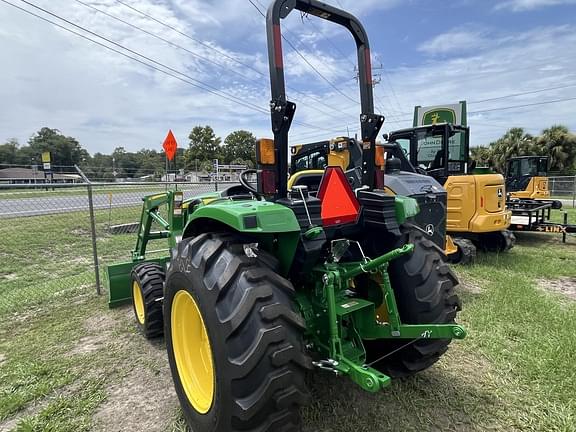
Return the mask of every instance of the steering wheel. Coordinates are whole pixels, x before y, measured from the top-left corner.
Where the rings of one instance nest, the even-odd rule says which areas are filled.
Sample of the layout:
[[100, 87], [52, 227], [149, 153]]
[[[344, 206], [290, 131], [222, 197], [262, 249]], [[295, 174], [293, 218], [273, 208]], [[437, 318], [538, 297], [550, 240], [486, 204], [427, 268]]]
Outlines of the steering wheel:
[[250, 192], [256, 195], [256, 196], [260, 196], [256, 188], [253, 187], [248, 181], [246, 177], [247, 175], [252, 174], [257, 174], [257, 170], [255, 169], [249, 169], [242, 171], [239, 176], [239, 181], [242, 186]]

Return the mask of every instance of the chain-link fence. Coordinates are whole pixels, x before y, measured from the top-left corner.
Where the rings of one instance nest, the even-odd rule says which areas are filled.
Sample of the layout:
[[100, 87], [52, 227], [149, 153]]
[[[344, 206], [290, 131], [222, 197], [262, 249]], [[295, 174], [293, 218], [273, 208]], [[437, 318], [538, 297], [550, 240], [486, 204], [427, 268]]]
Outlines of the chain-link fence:
[[13, 311], [21, 311], [27, 306], [39, 304], [54, 299], [88, 291], [94, 284], [94, 276], [91, 233], [87, 189], [86, 184], [73, 187], [58, 185], [51, 186], [48, 190], [32, 185], [0, 185], [0, 315]]
[[[130, 260], [135, 243], [142, 207], [142, 198], [147, 195], [156, 194], [174, 188], [184, 191], [185, 198], [206, 192], [221, 190], [235, 183], [120, 183], [0, 184], [0, 316], [10, 312], [20, 312], [50, 300], [94, 293], [101, 288], [97, 277], [104, 265]], [[158, 245], [150, 244], [151, 249], [166, 249], [166, 241], [158, 241]]]
[[[154, 195], [166, 191], [167, 187], [183, 191], [185, 199], [204, 193], [218, 191], [230, 186], [230, 183], [184, 183], [158, 184], [149, 183], [125, 184], [102, 184], [93, 187], [95, 227], [97, 242], [98, 260], [101, 270], [107, 265], [131, 260], [131, 252], [135, 246], [143, 204], [142, 197], [149, 195]], [[168, 255], [167, 244], [165, 239], [149, 241], [147, 249], [148, 256], [154, 256], [153, 250], [160, 254]], [[167, 220], [168, 215], [164, 213], [167, 209], [164, 205], [160, 210], [160, 215]], [[162, 229], [158, 226], [152, 226], [154, 232]]]
[[569, 207], [576, 208], [576, 176], [557, 176], [555, 177], [549, 177], [549, 188], [552, 198], [557, 199], [562, 201], [564, 207]]

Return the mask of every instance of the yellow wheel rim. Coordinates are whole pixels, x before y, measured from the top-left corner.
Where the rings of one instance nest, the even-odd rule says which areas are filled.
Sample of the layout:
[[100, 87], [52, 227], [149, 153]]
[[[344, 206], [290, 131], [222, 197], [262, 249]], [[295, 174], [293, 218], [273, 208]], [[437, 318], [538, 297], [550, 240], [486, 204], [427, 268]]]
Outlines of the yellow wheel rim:
[[171, 309], [171, 331], [173, 351], [179, 378], [188, 400], [195, 410], [202, 414], [207, 413], [212, 405], [214, 393], [214, 370], [210, 343], [204, 322], [197, 305], [192, 296], [186, 290], [179, 290], [174, 297]]
[[133, 281], [133, 300], [137, 319], [139, 323], [143, 325], [145, 321], [144, 303], [139, 283], [137, 281]]

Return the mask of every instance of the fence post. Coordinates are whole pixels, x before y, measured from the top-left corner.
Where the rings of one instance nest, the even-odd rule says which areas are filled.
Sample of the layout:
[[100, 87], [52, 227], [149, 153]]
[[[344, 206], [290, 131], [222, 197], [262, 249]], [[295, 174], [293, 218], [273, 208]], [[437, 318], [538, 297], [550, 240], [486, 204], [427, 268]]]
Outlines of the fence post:
[[101, 290], [99, 270], [99, 263], [97, 251], [96, 233], [95, 218], [94, 214], [93, 197], [92, 183], [91, 182], [77, 165], [75, 165], [75, 168], [79, 174], [87, 184], [87, 189], [91, 230], [92, 245], [93, 257], [95, 272], [95, 277], [96, 289], [97, 295], [101, 295]]
[[576, 176], [574, 176], [573, 179], [573, 204], [572, 208], [575, 208], [576, 198]]

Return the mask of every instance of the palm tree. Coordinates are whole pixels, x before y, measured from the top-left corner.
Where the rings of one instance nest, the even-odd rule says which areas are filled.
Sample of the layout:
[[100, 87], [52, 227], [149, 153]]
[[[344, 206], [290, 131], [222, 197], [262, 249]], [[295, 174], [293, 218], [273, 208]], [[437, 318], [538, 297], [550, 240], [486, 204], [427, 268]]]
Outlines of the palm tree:
[[506, 163], [510, 158], [515, 156], [537, 154], [538, 148], [534, 145], [535, 141], [532, 135], [525, 133], [523, 128], [512, 128], [506, 132], [504, 136], [500, 138], [496, 141], [490, 144], [490, 148], [491, 158], [495, 168], [502, 173], [505, 171]]
[[551, 170], [556, 171], [565, 171], [573, 169], [576, 158], [576, 136], [569, 131], [567, 127], [560, 125], [555, 125], [544, 130], [541, 135], [537, 140], [537, 145], [545, 155], [549, 155], [551, 160]]
[[478, 146], [470, 148], [470, 158], [476, 162], [478, 166], [482, 166], [491, 165], [492, 163], [491, 161], [492, 155], [489, 147], [485, 146]]

